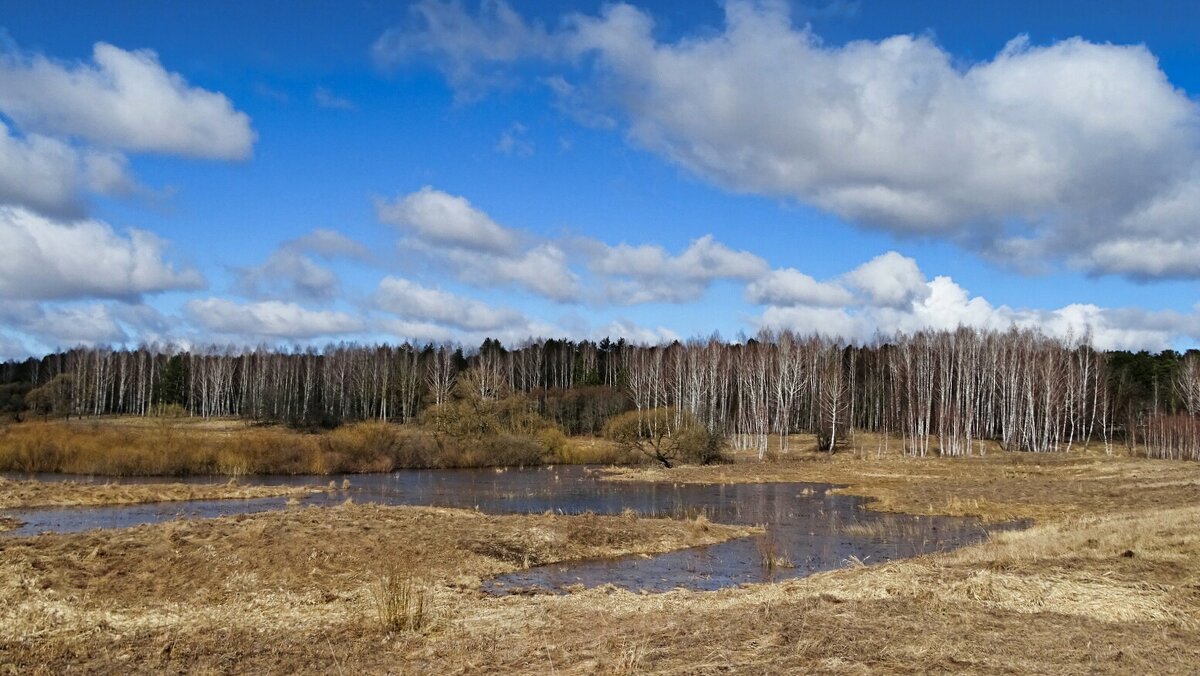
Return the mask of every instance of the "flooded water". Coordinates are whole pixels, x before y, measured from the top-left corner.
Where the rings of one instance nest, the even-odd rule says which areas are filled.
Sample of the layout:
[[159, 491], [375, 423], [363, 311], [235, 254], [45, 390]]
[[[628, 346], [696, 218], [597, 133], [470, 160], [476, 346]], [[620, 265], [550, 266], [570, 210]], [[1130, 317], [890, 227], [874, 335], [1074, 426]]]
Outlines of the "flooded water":
[[[717, 523], [766, 526], [765, 535], [648, 557], [638, 556], [539, 566], [488, 580], [483, 588], [490, 593], [554, 591], [611, 584], [633, 590], [661, 591], [678, 587], [703, 590], [796, 577], [844, 566], [856, 559], [867, 564], [957, 547], [984, 539], [987, 531], [974, 519], [879, 514], [865, 511], [862, 498], [832, 494], [828, 485], [787, 483], [707, 485], [600, 481], [598, 473], [580, 466], [522, 469], [418, 470], [375, 475], [246, 477], [244, 484], [322, 486], [348, 478], [350, 489], [307, 496], [301, 503], [323, 506], [346, 501], [471, 508], [491, 513], [619, 514], [628, 509], [645, 516], [694, 517], [702, 514]], [[130, 526], [178, 518], [209, 517], [280, 509], [287, 503], [285, 498], [207, 501], [97, 508], [11, 510], [3, 513], [25, 523], [15, 535]], [[22, 478], [105, 482], [105, 478], [46, 475]], [[163, 478], [122, 479], [123, 484], [164, 480]], [[215, 478], [203, 477], [183, 480], [206, 484]]]

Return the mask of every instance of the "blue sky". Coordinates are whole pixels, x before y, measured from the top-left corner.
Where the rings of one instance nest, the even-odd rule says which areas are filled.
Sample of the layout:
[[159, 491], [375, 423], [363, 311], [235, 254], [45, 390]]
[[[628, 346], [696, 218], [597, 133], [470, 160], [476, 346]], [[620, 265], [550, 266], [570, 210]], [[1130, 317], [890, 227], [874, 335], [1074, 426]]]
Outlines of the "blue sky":
[[1200, 19], [1195, 3], [717, 2], [425, 2], [230, 3], [216, 12], [197, 2], [0, 3], [0, 359], [82, 344], [323, 344], [340, 341], [519, 341], [529, 336], [624, 337], [641, 341], [786, 328], [840, 335], [850, 340], [926, 328], [1036, 326], [1059, 336], [1089, 334], [1101, 348], [1193, 347], [1200, 336], [1200, 227], [1200, 46], [1190, 31]]

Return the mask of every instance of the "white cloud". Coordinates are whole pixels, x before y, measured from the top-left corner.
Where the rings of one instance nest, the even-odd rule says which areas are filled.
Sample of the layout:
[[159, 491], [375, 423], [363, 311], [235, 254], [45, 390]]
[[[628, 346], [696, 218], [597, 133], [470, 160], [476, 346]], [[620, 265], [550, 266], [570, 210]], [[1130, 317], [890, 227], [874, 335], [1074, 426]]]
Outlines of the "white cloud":
[[530, 319], [516, 310], [509, 308], [495, 308], [477, 299], [469, 298], [400, 278], [390, 276], [382, 280], [374, 296], [374, 307], [396, 316], [381, 321], [382, 328], [397, 338], [422, 343], [458, 342], [467, 345], [477, 345], [487, 338], [495, 338], [509, 345], [532, 337], [561, 335], [563, 331], [550, 324]]
[[105, 306], [96, 304], [86, 306], [57, 308], [46, 310], [42, 315], [25, 327], [26, 331], [44, 340], [53, 340], [65, 347], [81, 344], [110, 344], [123, 342], [129, 338]]
[[380, 221], [396, 226], [430, 243], [453, 246], [474, 251], [504, 254], [511, 253], [518, 247], [518, 239], [514, 233], [498, 224], [463, 197], [451, 195], [427, 185], [419, 190], [390, 202], [383, 200], [376, 200], [377, 217]]
[[492, 331], [524, 325], [528, 323], [522, 314], [513, 309], [492, 307], [480, 301], [460, 296], [439, 289], [426, 287], [406, 279], [390, 276], [381, 281], [375, 295], [375, 304], [377, 308], [391, 313], [408, 322], [430, 322], [449, 327], [470, 331]]
[[[829, 48], [807, 29], [794, 29], [782, 6], [736, 2], [728, 3], [725, 32], [668, 44], [654, 40], [649, 15], [624, 4], [610, 7], [597, 18], [579, 17], [572, 40], [577, 51], [597, 54], [637, 142], [733, 190], [792, 197], [833, 212], [852, 221], [894, 231], [940, 235], [998, 255], [1010, 240], [1031, 240], [1043, 257], [1063, 259], [1091, 271], [1157, 276], [1184, 268], [1200, 274], [1200, 265], [1176, 262], [1161, 269], [1140, 262], [1135, 252], [1112, 248], [1135, 229], [1127, 219], [1195, 181], [1200, 107], [1167, 81], [1152, 54], [1142, 46], [1118, 46], [1073, 39], [1038, 48], [1019, 38], [991, 60], [959, 69], [951, 56], [926, 37], [899, 36]], [[1150, 229], [1176, 243], [1197, 241], [1163, 219], [1150, 219]]]
[[862, 340], [866, 338], [865, 323], [860, 319], [851, 315], [844, 308], [785, 306], [772, 306], [767, 308], [757, 322], [762, 327], [776, 329], [789, 329], [798, 333], [840, 337], [852, 340]]
[[151, 233], [131, 228], [123, 235], [118, 234], [106, 223], [96, 220], [82, 220], [72, 223], [62, 223], [18, 207], [0, 207], [0, 249], [5, 252], [0, 258], [0, 297], [32, 300], [94, 297], [125, 298], [170, 290], [200, 288], [205, 280], [196, 270], [177, 270], [163, 259], [166, 243]]
[[401, 31], [404, 58], [421, 55], [443, 65], [456, 85], [474, 68], [536, 58], [572, 76], [553, 73], [542, 78], [568, 113], [580, 120], [624, 118], [630, 140], [729, 190], [798, 199], [855, 223], [894, 232], [943, 238], [1020, 268], [1059, 263], [1087, 272], [1143, 279], [1200, 276], [1200, 257], [1187, 255], [1200, 244], [1193, 214], [1200, 210], [1200, 104], [1172, 84], [1144, 45], [1095, 44], [1077, 37], [1039, 46], [1019, 36], [992, 58], [966, 64], [926, 36], [902, 35], [830, 46], [807, 27], [794, 26], [787, 3], [729, 0], [724, 28], [667, 41], [657, 39], [651, 14], [625, 3], [606, 5], [596, 16], [573, 14], [552, 33], [528, 22], [502, 2], [488, 2], [474, 15], [457, 3], [423, 3], [419, 12], [426, 20]]
[[284, 242], [262, 265], [236, 269], [237, 279], [235, 285], [239, 293], [252, 297], [272, 297], [285, 300], [298, 299], [317, 301], [329, 301], [336, 297], [340, 288], [340, 281], [334, 271], [317, 263], [309, 254], [313, 254], [328, 261], [341, 258], [363, 261], [371, 261], [370, 252], [364, 246], [333, 230], [318, 229], [295, 239]]
[[314, 89], [313, 96], [314, 102], [320, 107], [328, 109], [341, 110], [357, 110], [357, 106], [353, 102], [346, 98], [336, 95], [329, 89], [323, 86], [319, 86]]
[[819, 282], [810, 276], [792, 268], [787, 268], [773, 271], [747, 286], [746, 297], [749, 302], [756, 304], [782, 306], [793, 306], [800, 305], [822, 307], [834, 307], [849, 304], [853, 298], [852, 294], [840, 285], [832, 282]]
[[326, 301], [334, 299], [339, 287], [338, 276], [331, 270], [319, 265], [309, 257], [296, 250], [282, 249], [273, 253], [262, 266], [237, 269], [237, 287], [240, 293], [253, 297], [273, 296], [287, 298], [299, 298], [317, 301]]
[[480, 287], [511, 284], [557, 302], [569, 302], [579, 299], [579, 277], [570, 269], [565, 252], [554, 243], [547, 242], [508, 256], [485, 256], [475, 252], [452, 249], [443, 253], [461, 280]]
[[0, 56], [0, 111], [25, 131], [81, 138], [102, 147], [139, 152], [153, 152], [222, 159], [244, 159], [250, 156], [256, 138], [247, 114], [236, 110], [225, 95], [189, 85], [181, 75], [164, 70], [153, 50], [128, 51], [102, 42], [93, 47], [93, 63], [60, 63], [39, 55], [28, 56], [13, 52]]
[[226, 299], [215, 298], [195, 299], [186, 302], [185, 311], [197, 324], [211, 332], [248, 338], [253, 337], [263, 337], [279, 339], [301, 339], [357, 333], [365, 329], [365, 323], [360, 319], [341, 312], [326, 310], [315, 311], [306, 309], [298, 304], [272, 300], [240, 304]]
[[915, 260], [892, 251], [877, 257], [846, 274], [844, 278], [847, 283], [861, 292], [875, 305], [898, 307], [907, 307], [914, 301], [923, 300], [929, 293], [925, 278]]
[[376, 201], [379, 220], [402, 228], [414, 236], [404, 244], [426, 261], [448, 269], [461, 280], [476, 286], [512, 285], [558, 302], [577, 300], [579, 293], [579, 277], [570, 268], [566, 253], [557, 244], [520, 233], [499, 224], [464, 198], [426, 186], [420, 190], [390, 202]]
[[311, 252], [326, 259], [345, 258], [363, 261], [368, 261], [372, 259], [370, 251], [366, 246], [353, 240], [339, 232], [328, 229], [317, 229], [298, 238], [285, 242], [282, 248], [290, 250]]
[[560, 50], [559, 42], [550, 36], [542, 24], [527, 21], [502, 0], [481, 0], [477, 14], [470, 14], [459, 0], [421, 0], [411, 6], [408, 25], [394, 27], [383, 33], [372, 46], [372, 57], [381, 68], [394, 68], [419, 58], [432, 59], [435, 64], [455, 86], [459, 100], [474, 98], [488, 89], [505, 85], [510, 80], [497, 66], [524, 59], [549, 57]]
[[1093, 345], [1101, 349], [1165, 349], [1181, 338], [1200, 339], [1200, 309], [1184, 314], [1170, 311], [1150, 312], [1134, 308], [1102, 308], [1096, 305], [1074, 304], [1050, 310], [996, 306], [981, 296], [973, 296], [948, 276], [938, 276], [928, 282], [913, 260], [889, 251], [843, 276], [843, 280], [857, 276], [866, 282], [851, 286], [858, 293], [841, 306], [821, 306], [817, 304], [781, 303], [769, 305], [754, 322], [760, 327], [822, 334], [860, 341], [868, 341], [879, 335], [909, 334], [924, 330], [954, 330], [961, 326], [1001, 331], [1014, 327], [1030, 328], [1061, 338], [1090, 336]]
[[534, 144], [527, 136], [528, 128], [519, 122], [514, 122], [503, 131], [494, 149], [501, 154], [525, 157], [533, 155], [535, 150]]
[[662, 246], [622, 244], [611, 246], [598, 242], [585, 242], [592, 272], [611, 279], [607, 284], [608, 301], [623, 304], [634, 304], [654, 302], [687, 302], [699, 298], [713, 281], [721, 279], [753, 280], [767, 273], [769, 267], [764, 259], [747, 251], [734, 251], [708, 234], [691, 242], [687, 248], [677, 256], [672, 256]]
[[121, 343], [128, 339], [127, 334], [117, 321], [110, 307], [100, 303], [81, 305], [46, 305], [29, 302], [6, 303], [4, 309], [0, 311], [0, 318], [8, 325], [52, 348], [69, 348], [78, 345], [87, 345]]
[[118, 155], [93, 151], [81, 151], [60, 140], [36, 134], [20, 138], [11, 135], [7, 126], [0, 122], [0, 203], [23, 205], [41, 212], [59, 215], [79, 215], [82, 211], [80, 194], [84, 189], [99, 193], [118, 194], [131, 190], [134, 184], [128, 173], [126, 160]]
[[660, 326], [652, 329], [638, 324], [628, 319], [617, 319], [605, 325], [591, 331], [592, 340], [601, 340], [605, 338], [619, 339], [624, 338], [628, 342], [636, 344], [649, 345], [667, 344], [681, 339], [677, 333], [665, 327]]

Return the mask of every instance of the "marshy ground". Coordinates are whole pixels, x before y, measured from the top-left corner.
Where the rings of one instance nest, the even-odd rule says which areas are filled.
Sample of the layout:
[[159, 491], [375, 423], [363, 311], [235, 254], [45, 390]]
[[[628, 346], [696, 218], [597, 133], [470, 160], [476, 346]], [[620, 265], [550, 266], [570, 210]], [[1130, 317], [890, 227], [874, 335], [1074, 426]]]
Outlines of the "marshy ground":
[[67, 481], [61, 482], [46, 482], [34, 480], [13, 480], [0, 477], [0, 509], [15, 509], [39, 507], [73, 507], [119, 505], [199, 500], [246, 499], [286, 496], [302, 496], [322, 489], [317, 487], [242, 485], [233, 479], [224, 483], [190, 484], [168, 482], [124, 484], [119, 481], [96, 483]]
[[576, 558], [658, 551], [725, 540], [746, 531], [700, 521], [588, 516], [490, 516], [465, 510], [359, 505], [307, 508], [212, 520], [173, 522], [121, 530], [0, 540], [0, 669], [21, 673], [87, 671], [398, 673], [616, 673], [977, 672], [1134, 673], [1191, 671], [1200, 659], [1200, 464], [1080, 453], [1040, 455], [993, 452], [982, 458], [913, 459], [871, 448], [829, 456], [800, 450], [764, 464], [748, 458], [723, 466], [620, 470], [618, 478], [692, 482], [802, 481], [838, 483], [885, 511], [981, 516], [992, 521], [1031, 517], [1035, 526], [952, 552], [869, 566], [856, 565], [798, 580], [708, 592], [642, 594], [604, 587], [563, 595], [489, 597], [477, 589], [483, 577], [531, 565]]

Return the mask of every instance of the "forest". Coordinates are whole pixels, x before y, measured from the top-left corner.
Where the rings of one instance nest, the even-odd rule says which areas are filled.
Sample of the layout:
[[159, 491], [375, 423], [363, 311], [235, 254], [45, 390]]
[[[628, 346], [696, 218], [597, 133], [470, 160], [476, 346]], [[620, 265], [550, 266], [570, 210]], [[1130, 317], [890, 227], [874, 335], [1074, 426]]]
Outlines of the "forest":
[[600, 435], [613, 417], [630, 412], [667, 429], [700, 428], [760, 457], [788, 450], [789, 434], [814, 434], [822, 451], [844, 447], [858, 430], [902, 440], [904, 452], [914, 456], [980, 454], [991, 441], [1010, 451], [1054, 452], [1094, 443], [1111, 453], [1115, 445], [1153, 457], [1200, 459], [1200, 353], [1097, 351], [1086, 338], [1062, 341], [1031, 330], [984, 331], [961, 328], [955, 331], [925, 332], [859, 345], [818, 336], [766, 331], [736, 343], [715, 337], [658, 345], [636, 345], [621, 341], [530, 340], [510, 348], [491, 338], [474, 350], [455, 345], [328, 345], [324, 350], [215, 347], [187, 350], [149, 344], [136, 349], [78, 348], [0, 366], [0, 413], [12, 420], [116, 415], [151, 416], [170, 411], [186, 416], [236, 418], [281, 423], [303, 429], [333, 428], [356, 420], [453, 425], [465, 414], [464, 402], [479, 402], [545, 418], [567, 435]]

